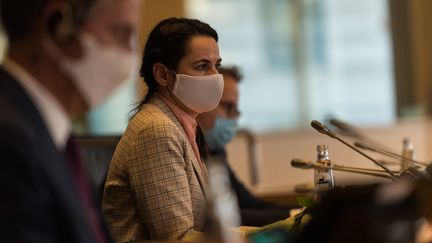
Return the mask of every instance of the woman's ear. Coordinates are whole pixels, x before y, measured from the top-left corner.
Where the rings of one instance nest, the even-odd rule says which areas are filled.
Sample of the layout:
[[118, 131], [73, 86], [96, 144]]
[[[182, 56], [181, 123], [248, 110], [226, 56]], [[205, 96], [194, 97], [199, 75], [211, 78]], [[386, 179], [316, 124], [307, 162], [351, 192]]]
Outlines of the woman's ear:
[[170, 83], [170, 77], [172, 77], [172, 75], [170, 71], [164, 64], [160, 63], [155, 63], [152, 68], [154, 77], [158, 84], [163, 87], [167, 87]]

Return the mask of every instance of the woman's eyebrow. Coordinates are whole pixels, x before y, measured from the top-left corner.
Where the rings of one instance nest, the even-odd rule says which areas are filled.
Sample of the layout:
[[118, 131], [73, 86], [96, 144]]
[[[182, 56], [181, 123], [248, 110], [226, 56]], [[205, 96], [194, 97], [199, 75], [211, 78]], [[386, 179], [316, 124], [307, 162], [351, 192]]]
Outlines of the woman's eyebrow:
[[[211, 63], [211, 61], [207, 59], [203, 58], [204, 59], [200, 59], [192, 63], [195, 64], [201, 62], [207, 63]], [[220, 63], [222, 60], [223, 59], [219, 58], [216, 63]]]
[[200, 59], [192, 63], [195, 64], [201, 62], [210, 63], [210, 60], [206, 59]]

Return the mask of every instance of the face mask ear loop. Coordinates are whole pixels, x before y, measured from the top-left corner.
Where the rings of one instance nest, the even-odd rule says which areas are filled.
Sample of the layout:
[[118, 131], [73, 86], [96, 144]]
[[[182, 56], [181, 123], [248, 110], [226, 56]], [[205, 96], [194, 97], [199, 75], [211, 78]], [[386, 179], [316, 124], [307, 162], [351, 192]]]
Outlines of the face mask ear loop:
[[170, 73], [172, 73], [174, 76], [174, 85], [173, 89], [169, 88], [169, 85], [168, 88], [174, 95], [177, 91], [179, 79], [176, 77], [178, 77], [176, 72], [174, 70], [170, 69], [168, 69]]

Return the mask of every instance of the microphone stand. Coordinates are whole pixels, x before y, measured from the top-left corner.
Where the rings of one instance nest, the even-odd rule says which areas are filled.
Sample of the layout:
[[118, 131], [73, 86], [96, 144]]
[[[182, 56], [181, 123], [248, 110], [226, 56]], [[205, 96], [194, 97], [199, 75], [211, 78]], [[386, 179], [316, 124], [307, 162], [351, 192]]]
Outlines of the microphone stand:
[[388, 151], [385, 150], [377, 147], [373, 147], [363, 143], [359, 142], [355, 142], [353, 145], [362, 149], [369, 150], [373, 152], [379, 153], [396, 159], [400, 159], [408, 161], [412, 163], [424, 166], [427, 166], [428, 164], [423, 162], [417, 161], [392, 152]]
[[292, 160], [291, 161], [291, 165], [296, 168], [305, 169], [312, 169], [316, 168], [329, 169], [334, 169], [332, 170], [347, 172], [361, 174], [373, 176], [380, 177], [388, 179], [395, 179], [391, 176], [383, 173], [387, 172], [386, 171], [370, 169], [350, 167], [337, 165], [335, 164], [331, 166], [319, 165], [321, 164], [314, 163], [310, 161], [306, 161], [298, 159], [294, 159]]
[[345, 122], [344, 122], [334, 118], [329, 120], [330, 124], [331, 124], [336, 127], [342, 132], [344, 133], [344, 135], [352, 137], [357, 138], [363, 141], [365, 140], [369, 140], [369, 138], [366, 138], [359, 130], [359, 129]]
[[340, 138], [334, 133], [326, 126], [315, 120], [311, 121], [311, 126], [319, 132], [337, 140], [344, 144], [352, 149], [365, 157], [383, 169], [390, 175], [392, 179], [394, 179], [398, 178], [396, 175], [385, 166], [379, 162], [350, 144]]
[[354, 173], [368, 175], [385, 178], [389, 179], [393, 179], [395, 178], [390, 175], [387, 175], [379, 172], [367, 171], [367, 169], [362, 170], [361, 168], [353, 168], [338, 166], [337, 165], [329, 166], [331, 167], [319, 165], [319, 167], [324, 168], [333, 169], [337, 171], [341, 171]]
[[343, 121], [334, 118], [329, 120], [330, 123], [334, 126], [341, 130], [345, 134], [354, 138], [358, 139], [363, 142], [366, 143], [375, 145], [375, 147], [378, 147], [383, 148], [388, 151], [392, 151], [390, 149], [373, 139], [369, 137], [364, 135], [363, 131], [361, 131], [361, 129], [354, 126]]

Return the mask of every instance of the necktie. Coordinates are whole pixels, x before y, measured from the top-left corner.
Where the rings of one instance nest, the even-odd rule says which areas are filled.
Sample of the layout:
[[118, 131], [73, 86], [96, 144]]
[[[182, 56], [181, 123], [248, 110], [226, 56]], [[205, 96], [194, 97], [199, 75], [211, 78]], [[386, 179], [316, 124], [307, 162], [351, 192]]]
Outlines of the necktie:
[[86, 216], [95, 238], [97, 243], [106, 243], [107, 239], [103, 233], [99, 218], [95, 208], [89, 187], [88, 183], [87, 183], [85, 171], [81, 159], [81, 157], [78, 145], [73, 136], [71, 136], [68, 141], [66, 147], [66, 157], [70, 167], [72, 171], [74, 181], [80, 197], [80, 201], [84, 207]]

